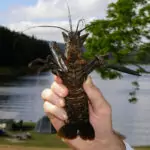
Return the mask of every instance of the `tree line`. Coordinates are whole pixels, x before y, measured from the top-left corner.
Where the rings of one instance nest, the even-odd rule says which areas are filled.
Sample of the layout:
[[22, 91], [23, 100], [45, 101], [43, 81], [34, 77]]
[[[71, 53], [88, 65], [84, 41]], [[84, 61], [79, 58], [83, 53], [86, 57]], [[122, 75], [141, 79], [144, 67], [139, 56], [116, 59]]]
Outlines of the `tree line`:
[[34, 36], [31, 37], [26, 35], [25, 34], [9, 30], [9, 29], [3, 26], [0, 26], [0, 64], [1, 68], [3, 66], [15, 67], [20, 66], [28, 66], [28, 63], [37, 58], [37, 57], [44, 58], [50, 53], [48, 42], [34, 38]]

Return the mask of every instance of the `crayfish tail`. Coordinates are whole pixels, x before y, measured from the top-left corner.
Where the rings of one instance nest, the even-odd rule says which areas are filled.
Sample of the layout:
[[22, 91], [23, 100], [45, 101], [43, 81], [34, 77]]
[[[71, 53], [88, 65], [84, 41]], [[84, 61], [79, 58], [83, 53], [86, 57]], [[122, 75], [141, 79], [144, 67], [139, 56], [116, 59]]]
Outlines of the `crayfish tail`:
[[73, 139], [77, 137], [77, 124], [66, 124], [60, 128], [57, 134], [59, 134], [57, 135], [66, 139]]
[[81, 124], [80, 122], [79, 129], [79, 135], [82, 139], [87, 140], [93, 140], [95, 136], [95, 132], [91, 124], [89, 123], [91, 122], [82, 122]]
[[73, 139], [77, 137], [78, 136], [80, 136], [82, 139], [87, 140], [93, 140], [95, 136], [95, 134], [94, 130], [92, 126], [89, 122], [81, 122], [79, 123], [72, 123], [66, 124], [60, 128], [60, 130], [58, 132], [58, 136], [62, 137], [66, 139]]

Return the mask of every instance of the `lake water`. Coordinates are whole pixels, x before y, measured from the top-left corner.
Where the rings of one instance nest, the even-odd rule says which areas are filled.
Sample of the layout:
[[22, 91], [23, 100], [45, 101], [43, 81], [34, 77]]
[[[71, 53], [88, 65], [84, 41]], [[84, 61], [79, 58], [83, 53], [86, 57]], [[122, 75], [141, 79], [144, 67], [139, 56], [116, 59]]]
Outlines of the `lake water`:
[[[91, 75], [96, 85], [100, 88], [108, 102], [111, 104], [113, 112], [113, 125], [115, 129], [123, 134], [127, 137], [127, 141], [132, 145], [150, 145], [150, 75], [144, 75], [138, 78], [138, 81], [140, 85], [140, 89], [137, 94], [139, 100], [138, 100], [136, 104], [132, 104], [128, 102], [129, 94], [133, 87], [132, 88], [131, 82], [135, 80], [137, 77], [130, 75], [124, 74], [124, 78], [120, 80], [121, 79], [111, 80], [102, 80], [97, 73], [93, 72]], [[0, 111], [4, 111], [11, 114], [14, 112], [18, 113], [15, 119], [19, 120], [22, 119], [26, 121], [36, 121], [44, 115], [43, 108], [43, 102], [41, 98], [41, 93], [44, 88], [49, 88], [53, 80], [53, 76], [49, 72], [38, 77], [34, 76], [23, 77], [13, 82], [2, 82], [0, 85]]]

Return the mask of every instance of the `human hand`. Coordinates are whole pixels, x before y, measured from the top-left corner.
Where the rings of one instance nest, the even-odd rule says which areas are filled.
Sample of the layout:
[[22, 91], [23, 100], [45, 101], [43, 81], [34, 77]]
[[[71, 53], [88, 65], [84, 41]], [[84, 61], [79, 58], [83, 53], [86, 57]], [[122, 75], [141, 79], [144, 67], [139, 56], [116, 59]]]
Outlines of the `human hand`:
[[[63, 139], [63, 141], [69, 145], [71, 147], [76, 150], [106, 150], [125, 150], [125, 146], [122, 139], [120, 139], [118, 135], [114, 133], [112, 126], [112, 114], [111, 107], [105, 99], [100, 91], [93, 83], [90, 77], [88, 77], [88, 78], [83, 85], [84, 89], [87, 94], [89, 98], [89, 119], [95, 131], [95, 139], [90, 141], [88, 140], [84, 140], [79, 137], [75, 139], [71, 140], [67, 139]], [[42, 98], [44, 101], [44, 110], [48, 116], [51, 122], [57, 131], [64, 125], [64, 120], [68, 119], [67, 118], [67, 114], [63, 108], [65, 104], [64, 98], [68, 93], [68, 89], [64, 86], [62, 81], [59, 77], [55, 76], [53, 84], [52, 84], [50, 89], [45, 89], [42, 93]]]

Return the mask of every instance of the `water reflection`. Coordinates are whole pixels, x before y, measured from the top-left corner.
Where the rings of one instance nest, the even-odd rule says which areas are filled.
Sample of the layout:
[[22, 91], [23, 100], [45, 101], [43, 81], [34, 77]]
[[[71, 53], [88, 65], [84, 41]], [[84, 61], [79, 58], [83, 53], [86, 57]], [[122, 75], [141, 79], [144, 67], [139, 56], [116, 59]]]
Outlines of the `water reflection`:
[[[135, 76], [124, 74], [124, 78], [121, 80], [118, 79], [114, 80], [101, 80], [96, 72], [91, 74], [93, 78], [95, 83], [101, 90], [105, 96], [105, 97], [109, 102], [111, 104], [113, 112], [113, 125], [116, 130], [122, 133], [127, 136], [128, 142], [133, 145], [148, 145], [150, 142], [150, 85], [149, 81], [150, 79], [150, 75], [144, 75], [137, 79], [140, 85], [140, 89], [137, 94], [139, 101], [135, 104], [128, 103], [129, 93], [132, 89], [131, 82], [137, 78]], [[18, 114], [15, 119], [22, 119], [26, 121], [33, 120], [31, 121], [36, 121], [44, 115], [43, 108], [43, 103], [41, 99], [41, 91], [45, 88], [49, 88], [53, 78], [49, 72], [45, 74], [41, 74], [39, 77], [35, 76], [28, 76], [19, 78], [13, 82], [6, 82], [0, 83], [0, 110], [10, 112], [17, 112]]]
[[14, 119], [18, 120], [22, 119], [26, 121], [30, 121], [31, 120], [35, 122], [36, 121], [41, 117], [44, 115], [42, 104], [41, 95], [41, 91], [45, 88], [49, 87], [53, 79], [49, 73], [45, 74], [41, 74], [40, 76], [28, 76], [19, 78], [12, 82], [3, 82], [0, 87], [0, 110], [10, 112], [17, 112], [18, 114], [16, 118]]

